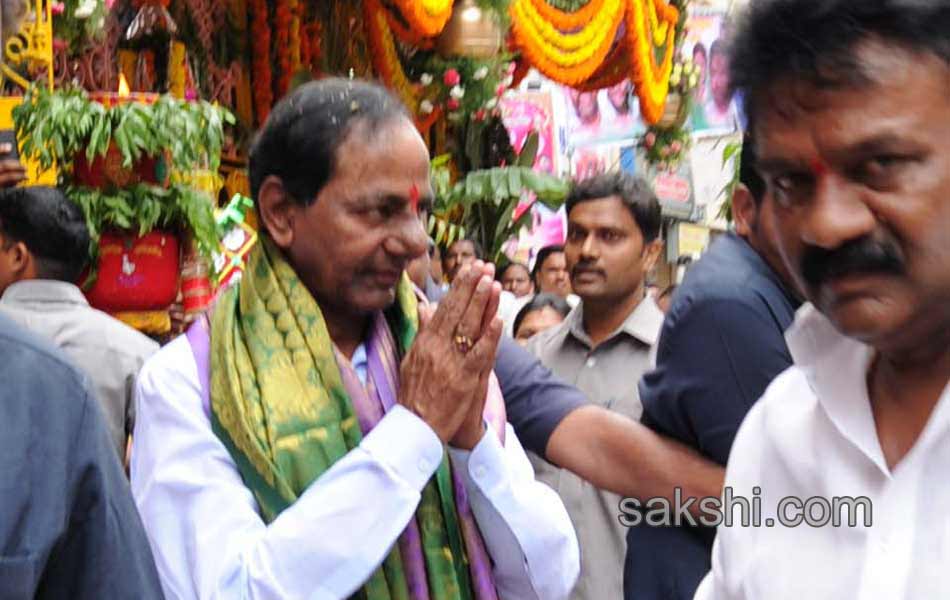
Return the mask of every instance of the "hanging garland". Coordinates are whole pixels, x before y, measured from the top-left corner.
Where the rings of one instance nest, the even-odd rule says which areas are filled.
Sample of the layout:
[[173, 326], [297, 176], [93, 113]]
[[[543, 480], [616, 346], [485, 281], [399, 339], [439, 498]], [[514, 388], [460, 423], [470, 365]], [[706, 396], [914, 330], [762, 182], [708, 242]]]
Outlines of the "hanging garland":
[[586, 5], [574, 11], [568, 12], [552, 7], [548, 0], [531, 0], [531, 4], [544, 20], [548, 22], [561, 31], [568, 31], [582, 27], [593, 19], [604, 7], [605, 0], [589, 0]]
[[[413, 114], [420, 114], [420, 99], [418, 93], [404, 72], [395, 44], [392, 32], [388, 27], [387, 12], [379, 0], [364, 0], [364, 20], [366, 24], [368, 41], [372, 57], [374, 69], [388, 88], [395, 91], [397, 95]], [[440, 115], [440, 111], [434, 109], [416, 119], [417, 129], [423, 132], [428, 130]]]
[[279, 69], [279, 75], [277, 87], [278, 94], [282, 97], [288, 90], [293, 76], [291, 50], [291, 28], [293, 16], [289, 0], [277, 0], [274, 13], [274, 43]]
[[258, 124], [262, 125], [266, 120], [273, 102], [272, 77], [270, 53], [271, 45], [271, 34], [268, 20], [269, 16], [267, 0], [250, 0], [252, 10], [253, 20], [251, 27], [253, 44], [253, 57], [252, 62], [254, 89], [254, 103]]
[[548, 0], [550, 5], [564, 12], [576, 12], [588, 4], [591, 0]]
[[[516, 43], [531, 64], [551, 79], [569, 85], [577, 85], [591, 77], [602, 63], [610, 51], [625, 12], [626, 0], [590, 0], [601, 2], [600, 9], [585, 26], [570, 33], [563, 33], [545, 19], [536, 9], [535, 0], [516, 0], [511, 4], [512, 32]], [[571, 18], [564, 14], [565, 19]]]
[[[588, 0], [584, 2], [565, 0], [513, 0], [510, 7], [513, 41], [528, 62], [548, 77], [560, 83], [584, 90], [592, 90], [612, 85], [628, 77], [634, 82], [644, 118], [649, 123], [654, 123], [662, 116], [675, 50], [680, 11], [665, 0]], [[623, 36], [617, 37], [621, 24], [625, 25]], [[663, 58], [657, 63], [657, 54]]]
[[421, 49], [431, 49], [434, 45], [434, 38], [426, 37], [418, 31], [411, 28], [404, 20], [403, 16], [390, 10], [385, 10], [388, 25], [393, 34], [405, 43]]
[[[658, 122], [662, 116], [669, 87], [669, 79], [672, 71], [676, 42], [676, 25], [679, 19], [679, 11], [673, 6], [664, 4], [662, 0], [631, 0], [631, 6], [627, 13], [627, 32], [628, 43], [633, 50], [634, 61], [632, 78], [640, 103], [641, 114], [646, 122], [652, 124]], [[654, 43], [657, 33], [662, 29], [665, 33], [665, 48], [662, 62], [657, 65]], [[657, 16], [657, 21], [665, 25], [653, 29], [653, 19], [645, 18], [651, 10], [655, 13], [663, 13]]]
[[423, 37], [435, 37], [442, 31], [451, 16], [454, 2], [450, 0], [393, 0], [401, 14], [407, 22], [410, 29], [416, 32]]

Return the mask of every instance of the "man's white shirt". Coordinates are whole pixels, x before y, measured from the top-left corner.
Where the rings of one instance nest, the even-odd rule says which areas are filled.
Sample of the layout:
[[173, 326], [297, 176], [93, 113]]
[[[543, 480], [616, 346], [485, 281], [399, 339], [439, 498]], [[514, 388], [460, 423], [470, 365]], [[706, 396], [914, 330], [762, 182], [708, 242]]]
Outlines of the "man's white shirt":
[[[394, 407], [356, 448], [316, 480], [299, 499], [268, 526], [261, 520], [254, 497], [244, 483], [227, 449], [213, 432], [204, 409], [197, 370], [187, 339], [183, 335], [154, 356], [144, 367], [137, 384], [137, 418], [131, 464], [132, 491], [147, 531], [167, 599], [344, 599], [354, 592], [381, 563], [417, 508], [422, 490], [442, 458], [443, 444], [427, 424], [400, 406]], [[490, 428], [472, 452], [449, 448], [453, 467], [462, 474], [473, 511], [493, 564], [495, 581], [501, 600], [565, 599], [577, 578], [579, 565], [577, 540], [564, 506], [552, 489], [538, 482], [511, 426], [507, 426], [504, 446]]]
[[[753, 488], [760, 488], [761, 520], [760, 527], [719, 527], [712, 557], [712, 569], [696, 593], [696, 600], [812, 599], [897, 600], [933, 600], [950, 597], [950, 384], [944, 391], [916, 445], [894, 468], [889, 470], [879, 443], [865, 379], [874, 354], [872, 348], [839, 334], [828, 320], [809, 304], [802, 308], [786, 336], [795, 365], [776, 379], [742, 423], [731, 452], [725, 481], [735, 496], [754, 497]], [[843, 525], [783, 527], [776, 507], [786, 497], [795, 497], [803, 504], [813, 497], [811, 516], [820, 523], [823, 509], [836, 498], [867, 498], [871, 505], [871, 527], [865, 527], [863, 511], [843, 508], [847, 500], [837, 502]], [[784, 517], [802, 517], [796, 500], [794, 506], [785, 505]], [[848, 511], [858, 518], [857, 527], [848, 526]], [[768, 518], [776, 520], [773, 527], [764, 526]]]

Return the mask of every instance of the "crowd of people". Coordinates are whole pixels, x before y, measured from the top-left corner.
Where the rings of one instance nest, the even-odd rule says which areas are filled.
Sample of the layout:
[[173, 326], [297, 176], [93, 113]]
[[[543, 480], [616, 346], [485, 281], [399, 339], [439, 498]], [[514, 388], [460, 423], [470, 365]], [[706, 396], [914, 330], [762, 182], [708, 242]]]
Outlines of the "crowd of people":
[[[651, 295], [646, 280], [662, 251], [660, 203], [645, 181], [624, 173], [606, 173], [573, 184], [568, 197], [566, 243], [541, 250], [531, 266], [513, 262], [496, 271], [474, 239], [460, 239], [441, 252], [422, 227], [433, 199], [428, 151], [403, 104], [375, 83], [330, 78], [300, 86], [276, 105], [250, 151], [249, 174], [262, 234], [242, 277], [181, 335], [163, 347], [90, 307], [75, 283], [86, 266], [89, 235], [82, 212], [56, 187], [14, 187], [26, 177], [17, 160], [0, 161], [0, 456], [0, 598], [228, 598], [592, 600], [724, 600], [789, 598], [934, 599], [948, 595], [950, 405], [950, 0], [752, 0], [730, 43], [731, 82], [743, 99], [749, 123], [733, 205], [734, 229], [716, 240], [678, 286]], [[833, 524], [825, 504], [840, 499], [867, 500], [862, 521]], [[730, 512], [729, 497], [753, 500], [752, 522], [704, 521]], [[622, 519], [629, 500], [646, 519]], [[807, 526], [787, 524], [797, 506]]]

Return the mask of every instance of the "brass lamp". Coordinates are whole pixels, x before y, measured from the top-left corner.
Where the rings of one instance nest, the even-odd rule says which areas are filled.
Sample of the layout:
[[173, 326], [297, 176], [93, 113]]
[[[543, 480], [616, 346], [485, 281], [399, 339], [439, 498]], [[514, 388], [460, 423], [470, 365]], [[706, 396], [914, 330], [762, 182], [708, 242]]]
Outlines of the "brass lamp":
[[497, 54], [502, 44], [503, 34], [496, 18], [479, 7], [475, 0], [457, 0], [450, 18], [437, 41], [437, 51], [443, 56], [467, 56], [475, 58], [487, 58]]

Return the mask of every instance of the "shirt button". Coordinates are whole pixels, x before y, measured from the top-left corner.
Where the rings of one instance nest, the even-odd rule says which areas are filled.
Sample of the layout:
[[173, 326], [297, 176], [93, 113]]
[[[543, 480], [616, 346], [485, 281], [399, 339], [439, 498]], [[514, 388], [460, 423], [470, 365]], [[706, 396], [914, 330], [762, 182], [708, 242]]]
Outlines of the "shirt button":
[[586, 362], [586, 367], [591, 368], [595, 367], [596, 363], [596, 359], [593, 357], [589, 357]]
[[484, 479], [487, 474], [486, 468], [482, 465], [477, 465], [474, 470], [474, 475], [476, 479]]
[[427, 473], [431, 470], [430, 465], [431, 464], [429, 460], [425, 458], [420, 458], [417, 464], [418, 469], [422, 473]]

